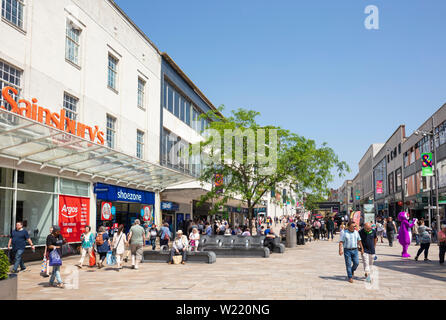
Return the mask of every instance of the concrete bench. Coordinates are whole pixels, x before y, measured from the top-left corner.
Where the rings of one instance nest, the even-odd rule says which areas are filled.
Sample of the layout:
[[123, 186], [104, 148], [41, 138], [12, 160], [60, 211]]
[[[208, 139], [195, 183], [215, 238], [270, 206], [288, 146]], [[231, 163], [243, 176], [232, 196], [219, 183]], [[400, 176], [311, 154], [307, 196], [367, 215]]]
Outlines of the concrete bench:
[[[205, 263], [212, 264], [216, 262], [216, 254], [211, 251], [187, 251], [187, 262], [194, 263]], [[157, 251], [147, 250], [143, 252], [143, 262], [157, 262], [168, 263], [170, 256], [170, 251], [165, 250]]]

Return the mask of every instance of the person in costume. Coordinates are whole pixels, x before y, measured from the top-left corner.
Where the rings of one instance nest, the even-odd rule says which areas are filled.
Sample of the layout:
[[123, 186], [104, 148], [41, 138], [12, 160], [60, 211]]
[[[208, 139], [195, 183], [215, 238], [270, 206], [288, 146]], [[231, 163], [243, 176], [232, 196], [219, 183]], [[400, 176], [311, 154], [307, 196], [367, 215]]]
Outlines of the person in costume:
[[399, 242], [403, 248], [402, 255], [403, 258], [407, 258], [412, 257], [408, 253], [407, 251], [412, 239], [411, 238], [411, 234], [410, 230], [415, 224], [417, 220], [413, 219], [412, 223], [409, 223], [409, 214], [405, 212], [400, 212], [398, 216], [398, 219], [401, 223], [397, 238], [398, 238]]

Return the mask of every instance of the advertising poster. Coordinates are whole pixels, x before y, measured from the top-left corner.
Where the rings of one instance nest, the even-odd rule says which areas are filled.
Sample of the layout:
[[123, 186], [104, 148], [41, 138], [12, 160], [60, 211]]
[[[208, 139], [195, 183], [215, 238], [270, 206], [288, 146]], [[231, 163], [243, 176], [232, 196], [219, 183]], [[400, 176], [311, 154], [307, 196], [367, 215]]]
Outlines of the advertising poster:
[[143, 209], [144, 214], [143, 217], [143, 221], [149, 223], [147, 224], [152, 224], [154, 220], [153, 213], [153, 206], [151, 205], [147, 205], [149, 206], [144, 206]]
[[383, 194], [383, 180], [378, 180], [376, 183], [376, 193], [379, 194]]
[[59, 225], [61, 229], [61, 235], [65, 238], [67, 242], [79, 242], [81, 235], [85, 230], [85, 228], [88, 224], [89, 220], [89, 209], [90, 199], [88, 198], [60, 195], [59, 198]]
[[112, 220], [112, 203], [110, 202], [102, 202], [101, 209], [101, 220], [104, 221], [108, 221]]
[[351, 216], [351, 220], [354, 221], [359, 227], [361, 216], [361, 211], [355, 211], [357, 212], [352, 212]]

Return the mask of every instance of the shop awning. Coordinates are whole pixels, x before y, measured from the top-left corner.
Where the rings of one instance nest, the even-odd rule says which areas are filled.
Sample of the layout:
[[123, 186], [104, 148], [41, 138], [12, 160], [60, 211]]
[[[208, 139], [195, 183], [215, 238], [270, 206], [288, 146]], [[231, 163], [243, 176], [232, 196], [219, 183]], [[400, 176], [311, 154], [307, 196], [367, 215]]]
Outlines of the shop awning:
[[92, 182], [102, 178], [109, 183], [126, 184], [135, 188], [154, 189], [163, 189], [170, 186], [195, 180], [194, 178], [169, 168], [140, 159], [60, 130], [10, 112], [0, 109], [0, 157], [8, 158], [16, 160], [18, 166], [24, 162], [28, 162], [40, 165], [41, 170], [47, 167], [58, 168], [61, 175], [65, 170], [75, 172], [77, 176], [84, 174], [89, 175]]

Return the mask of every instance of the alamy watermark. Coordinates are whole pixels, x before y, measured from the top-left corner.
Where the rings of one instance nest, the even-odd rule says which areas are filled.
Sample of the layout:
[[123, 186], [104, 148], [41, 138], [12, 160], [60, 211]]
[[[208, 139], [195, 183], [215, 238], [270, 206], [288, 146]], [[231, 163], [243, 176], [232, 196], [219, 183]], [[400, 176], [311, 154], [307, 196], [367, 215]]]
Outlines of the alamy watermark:
[[379, 28], [379, 10], [377, 6], [373, 5], [369, 5], [365, 8], [364, 13], [368, 15], [365, 19], [364, 21], [364, 25], [367, 30], [378, 30]]

